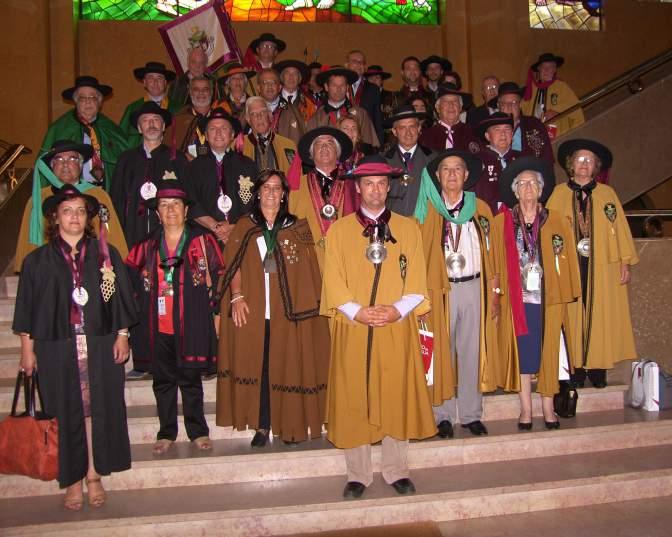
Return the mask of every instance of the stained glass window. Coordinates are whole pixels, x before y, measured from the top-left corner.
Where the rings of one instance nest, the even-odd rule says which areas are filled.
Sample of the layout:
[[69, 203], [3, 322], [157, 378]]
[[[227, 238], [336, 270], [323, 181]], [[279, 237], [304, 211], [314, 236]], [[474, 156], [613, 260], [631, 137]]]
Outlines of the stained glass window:
[[573, 30], [598, 31], [602, 28], [602, 0], [583, 1], [569, 0], [528, 0], [529, 6], [529, 22], [531, 28]]
[[[224, 5], [232, 21], [295, 22], [355, 22], [393, 24], [438, 25], [438, 0], [225, 0]], [[74, 0], [75, 8], [83, 20], [152, 20], [157, 21], [170, 20], [205, 4], [209, 0]]]

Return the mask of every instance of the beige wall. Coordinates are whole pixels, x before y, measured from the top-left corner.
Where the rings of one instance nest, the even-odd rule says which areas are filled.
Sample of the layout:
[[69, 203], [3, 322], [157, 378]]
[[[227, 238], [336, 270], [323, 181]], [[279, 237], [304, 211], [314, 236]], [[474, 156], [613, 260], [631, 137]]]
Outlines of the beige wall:
[[[302, 57], [304, 48], [308, 48], [310, 61], [316, 49], [324, 63], [341, 63], [346, 50], [357, 47], [367, 52], [369, 63], [380, 63], [396, 75], [388, 84], [392, 88], [399, 86], [398, 67], [402, 56], [413, 54], [423, 57], [433, 52], [446, 53], [462, 76], [466, 88], [479, 88], [481, 77], [492, 72], [504, 79], [524, 80], [527, 66], [539, 53], [550, 50], [565, 56], [568, 62], [560, 74], [581, 94], [672, 45], [672, 5], [622, 0], [611, 0], [606, 3], [606, 30], [600, 33], [532, 30], [527, 25], [527, 3], [523, 0], [445, 0], [442, 27], [415, 27], [342, 24], [237, 23], [234, 27], [243, 46], [262, 31], [271, 31], [287, 40], [289, 46], [283, 57]], [[73, 23], [72, 0], [0, 0], [0, 46], [5, 84], [0, 85], [0, 138], [23, 142], [36, 150], [50, 120], [61, 114], [68, 106], [60, 100], [60, 91], [79, 73], [93, 74], [115, 88], [114, 96], [105, 104], [105, 111], [115, 120], [119, 118], [126, 104], [140, 95], [141, 88], [132, 78], [132, 69], [151, 59], [168, 61], [154, 22], [89, 22]]]

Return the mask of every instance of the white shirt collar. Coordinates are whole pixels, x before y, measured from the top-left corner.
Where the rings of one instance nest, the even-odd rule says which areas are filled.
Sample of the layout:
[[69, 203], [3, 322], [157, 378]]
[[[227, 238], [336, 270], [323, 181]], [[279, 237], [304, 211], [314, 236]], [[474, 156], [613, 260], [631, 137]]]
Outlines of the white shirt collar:
[[330, 100], [328, 100], [328, 104], [334, 108], [338, 109], [339, 108], [344, 105], [345, 101], [345, 99], [343, 99], [343, 100], [337, 103], [334, 102]]
[[229, 152], [227, 151], [225, 151], [222, 153], [217, 152], [211, 149], [212, 154], [214, 155], [217, 161], [217, 162], [221, 162], [226, 154]]
[[278, 105], [280, 101], [280, 97], [279, 95], [271, 102], [267, 102], [267, 106], [271, 112], [274, 112]]
[[501, 158], [502, 158], [510, 151], [511, 147], [510, 145], [503, 153], [501, 153], [491, 145], [488, 145], [489, 148], [494, 152]]
[[298, 94], [298, 90], [296, 90], [292, 93], [287, 92], [283, 87], [281, 94], [282, 92], [282, 97], [288, 100], [289, 97], [292, 97], [292, 100], [295, 100], [297, 98]]
[[417, 142], [413, 147], [407, 150], [405, 150], [402, 146], [398, 145], [398, 149], [402, 156], [405, 152], [411, 153], [411, 159], [414, 155], [414, 153], [415, 153], [418, 146]]
[[321, 174], [326, 177], [331, 177], [331, 173], [333, 170], [328, 171], [330, 172], [325, 172], [325, 171], [317, 167], [315, 167], [316, 171], [317, 171]]
[[369, 218], [376, 220], [382, 215], [385, 210], [385, 208], [381, 209], [377, 214], [375, 214], [366, 209], [364, 206], [360, 206], [360, 208], [363, 214]]

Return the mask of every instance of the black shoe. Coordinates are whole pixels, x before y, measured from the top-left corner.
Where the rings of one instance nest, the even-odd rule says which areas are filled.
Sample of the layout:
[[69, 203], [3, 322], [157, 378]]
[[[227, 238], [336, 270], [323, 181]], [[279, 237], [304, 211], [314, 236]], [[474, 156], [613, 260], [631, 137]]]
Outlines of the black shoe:
[[292, 448], [298, 446], [298, 442], [292, 441], [288, 441], [286, 440], [282, 442], [284, 442], [285, 446]]
[[462, 425], [463, 428], [468, 428], [471, 433], [476, 436], [487, 435], [488, 433], [487, 429], [483, 423], [479, 420]]
[[600, 381], [596, 381], [592, 382], [593, 386], [598, 389], [603, 389], [607, 387], [607, 382], [604, 380], [598, 380]]
[[581, 380], [583, 381], [575, 381], [574, 384], [576, 388], [585, 388], [585, 380]]
[[359, 482], [353, 481], [348, 481], [343, 491], [343, 497], [347, 499], [357, 499], [361, 497], [366, 489], [365, 485]]
[[546, 429], [550, 430], [559, 429], [560, 425], [559, 421], [544, 421]]
[[403, 495], [414, 494], [416, 491], [415, 487], [412, 481], [408, 478], [402, 478], [392, 483], [391, 485], [395, 490], [398, 494]]
[[530, 431], [532, 428], [532, 422], [518, 422], [517, 426], [520, 431]]
[[454, 433], [452, 425], [449, 420], [443, 420], [437, 425], [438, 431], [438, 436], [442, 438], [454, 438]]
[[269, 430], [260, 429], [256, 431], [256, 432], [251, 442], [251, 447], [255, 447], [260, 448], [265, 446], [267, 442], [269, 435]]

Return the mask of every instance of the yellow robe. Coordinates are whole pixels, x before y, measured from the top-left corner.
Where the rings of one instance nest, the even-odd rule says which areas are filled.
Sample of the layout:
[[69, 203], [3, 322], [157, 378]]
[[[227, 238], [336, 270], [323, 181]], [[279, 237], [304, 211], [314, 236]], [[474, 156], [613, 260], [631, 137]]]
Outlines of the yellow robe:
[[369, 306], [375, 269], [365, 256], [368, 239], [362, 236], [362, 228], [353, 213], [334, 223], [327, 234], [321, 305], [321, 314], [331, 317], [331, 356], [327, 400], [327, 427], [329, 440], [340, 448], [351, 448], [380, 441], [385, 435], [400, 440], [430, 437], [437, 433], [425, 381], [416, 316], [428, 312], [426, 271], [420, 233], [415, 221], [393, 213], [389, 225], [397, 244], [386, 243], [388, 255], [382, 266], [375, 304], [391, 305], [407, 294], [423, 295], [426, 299], [402, 320], [373, 330], [368, 398], [366, 372], [368, 327], [350, 320], [336, 308], [350, 301]]
[[[424, 253], [427, 263], [427, 284], [432, 309], [429, 314], [427, 324], [434, 337], [434, 370], [433, 385], [430, 389], [433, 406], [438, 406], [445, 400], [453, 398], [457, 381], [451, 358], [449, 329], [450, 325], [450, 306], [449, 301], [450, 287], [445, 262], [443, 242], [443, 219], [430, 203], [425, 221], [421, 226]], [[492, 318], [489, 305], [491, 279], [496, 276], [495, 255], [495, 246], [492, 235], [493, 217], [487, 204], [478, 198], [473, 220], [479, 235], [481, 254], [481, 309], [479, 339], [480, 344], [479, 389], [483, 393], [497, 389], [499, 365], [496, 325]], [[487, 228], [487, 242], [485, 230]]]
[[[315, 249], [318, 262], [321, 272], [324, 268], [325, 244], [324, 236], [321, 229], [319, 219], [312, 201], [308, 184], [308, 180], [306, 175], [301, 175], [299, 189], [295, 191], [291, 191], [289, 195], [289, 212], [300, 218], [305, 218], [308, 222], [310, 229], [315, 241]], [[336, 209], [337, 210], [336, 219], [342, 219], [345, 195]]]
[[[540, 231], [541, 256], [539, 260], [543, 270], [543, 314], [542, 354], [536, 391], [546, 397], [559, 392], [559, 358], [561, 330], [563, 330], [570, 359], [580, 353], [580, 331], [572, 322], [568, 309], [571, 304], [578, 304], [581, 292], [577, 256], [573, 233], [569, 225], [558, 212], [549, 210], [547, 219]], [[495, 219], [495, 233], [501, 246], [498, 250], [498, 265], [500, 269], [500, 287], [504, 294], [501, 300], [501, 316], [498, 327], [499, 341], [503, 374], [500, 378], [500, 386], [507, 391], [520, 391], [520, 375], [518, 351], [509, 296], [508, 274], [504, 244], [504, 217], [501, 213]], [[553, 245], [554, 238], [561, 237], [562, 247], [558, 247], [557, 260]]]
[[[108, 234], [108, 242], [116, 248], [123, 260], [128, 256], [128, 250], [125, 238], [118, 218], [111, 200], [106, 191], [99, 187], [93, 187], [85, 193], [96, 198], [101, 204], [106, 206], [109, 211]], [[30, 218], [33, 205], [31, 196], [25, 206], [18, 238], [17, 242], [14, 266], [14, 272], [20, 273], [24, 258], [37, 247], [29, 242], [30, 224]], [[41, 197], [42, 201], [53, 194], [51, 187], [46, 187], [41, 190]], [[99, 236], [99, 220], [97, 216], [93, 220], [93, 225], [97, 236]], [[47, 221], [43, 217], [43, 230], [47, 228]]]
[[[621, 204], [614, 190], [606, 185], [598, 184], [592, 193], [592, 223], [591, 242], [592, 250], [590, 259], [587, 292], [582, 304], [576, 303], [569, 307], [575, 324], [582, 326], [583, 338], [583, 352], [574, 358], [574, 367], [585, 367], [589, 369], [610, 369], [619, 361], [637, 359], [630, 313], [627, 285], [620, 285], [621, 264], [634, 265], [639, 262], [631, 232]], [[557, 185], [547, 204], [548, 208], [557, 211], [567, 218], [575, 233], [578, 231], [574, 215], [574, 192], [565, 184]], [[613, 221], [609, 218], [608, 213], [612, 215]]]
[[[566, 82], [557, 79], [547, 88], [546, 97], [545, 110], [552, 110], [558, 113], [568, 109], [578, 103], [579, 99]], [[557, 126], [556, 137], [560, 136], [586, 122], [584, 116], [582, 109], [578, 110], [550, 122]], [[522, 102], [521, 108], [523, 115], [534, 116], [534, 105], [536, 101], [536, 89], [534, 89], [531, 100]]]

